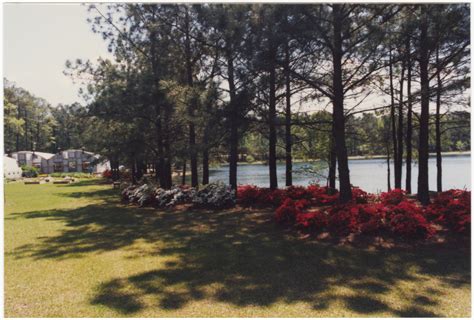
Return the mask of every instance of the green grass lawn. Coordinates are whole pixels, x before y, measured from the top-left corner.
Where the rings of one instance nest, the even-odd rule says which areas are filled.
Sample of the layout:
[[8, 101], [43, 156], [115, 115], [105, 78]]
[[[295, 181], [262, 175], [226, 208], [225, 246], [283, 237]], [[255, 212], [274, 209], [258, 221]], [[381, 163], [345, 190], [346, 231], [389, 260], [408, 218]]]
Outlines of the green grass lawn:
[[431, 316], [469, 317], [471, 304], [470, 287], [470, 250], [446, 245], [442, 247], [427, 246], [416, 249], [398, 249], [372, 250], [326, 244], [301, 239], [273, 223], [271, 213], [230, 210], [217, 212], [195, 211], [174, 212], [124, 206], [110, 185], [99, 185], [95, 179], [68, 185], [27, 185], [12, 183], [6, 185], [5, 244], [5, 316], [10, 317], [265, 317]]

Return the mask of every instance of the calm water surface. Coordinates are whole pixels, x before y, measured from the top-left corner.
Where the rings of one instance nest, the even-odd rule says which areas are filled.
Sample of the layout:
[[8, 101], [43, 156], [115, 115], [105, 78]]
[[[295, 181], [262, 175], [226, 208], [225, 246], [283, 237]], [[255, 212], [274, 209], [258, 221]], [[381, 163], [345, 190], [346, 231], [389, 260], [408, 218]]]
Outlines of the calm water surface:
[[[385, 159], [372, 159], [370, 160], [350, 160], [349, 163], [351, 182], [354, 186], [358, 186], [367, 191], [374, 193], [387, 190], [387, 167]], [[471, 190], [471, 161], [469, 155], [464, 155], [460, 156], [443, 156], [443, 189], [458, 188], [463, 189], [464, 188]], [[269, 187], [269, 169], [267, 165], [259, 164], [244, 164], [238, 166], [238, 184], [251, 184], [263, 187]], [[295, 171], [293, 179], [294, 185], [306, 185], [315, 182], [325, 185], [326, 180], [314, 174], [299, 172], [297, 170], [309, 165], [311, 163], [295, 163], [293, 166]], [[224, 165], [210, 170], [210, 178], [211, 182], [218, 181], [228, 183], [228, 165]], [[429, 180], [430, 190], [436, 190], [436, 162], [435, 158], [429, 158]], [[284, 187], [285, 181], [285, 163], [279, 163], [277, 167], [278, 181], [280, 187]], [[416, 194], [417, 188], [418, 167], [416, 163], [412, 167], [412, 191]], [[405, 188], [405, 166], [403, 166], [403, 174], [402, 187]], [[327, 169], [322, 169], [317, 172], [327, 176]], [[392, 183], [393, 188], [393, 162], [391, 165]]]

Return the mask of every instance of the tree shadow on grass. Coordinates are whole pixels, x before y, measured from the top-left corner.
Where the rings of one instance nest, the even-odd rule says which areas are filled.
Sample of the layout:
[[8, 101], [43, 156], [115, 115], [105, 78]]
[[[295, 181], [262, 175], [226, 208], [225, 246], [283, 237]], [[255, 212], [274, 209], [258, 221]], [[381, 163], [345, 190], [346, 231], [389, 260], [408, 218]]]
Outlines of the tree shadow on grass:
[[[160, 309], [178, 310], [189, 303], [206, 299], [241, 306], [268, 306], [280, 302], [288, 303], [305, 302], [313, 306], [314, 311], [329, 310], [335, 302], [342, 302], [346, 309], [362, 316], [384, 313], [394, 316], [441, 316], [433, 311], [439, 302], [431, 298], [436, 289], [420, 286], [410, 299], [408, 294], [403, 309], [393, 307], [382, 298], [402, 281], [424, 282], [427, 277], [437, 277], [444, 285], [452, 287], [470, 287], [470, 249], [462, 250], [428, 246], [416, 249], [364, 250], [299, 239], [273, 223], [271, 214], [232, 210], [219, 211], [191, 210], [181, 212], [161, 211], [149, 208], [139, 208], [120, 205], [117, 201], [108, 201], [101, 205], [92, 205], [72, 210], [58, 210], [21, 213], [22, 218], [43, 218], [63, 221], [67, 226], [60, 235], [40, 238], [37, 243], [16, 248], [14, 254], [15, 258], [30, 257], [37, 259], [70, 259], [129, 247], [132, 259], [138, 259], [144, 255], [154, 255], [171, 259], [164, 267], [107, 282], [98, 287], [91, 304], [103, 305], [125, 315], [132, 315], [148, 307], [141, 299], [150, 295]], [[138, 241], [149, 243], [150, 250], [133, 252], [131, 245]]]
[[80, 192], [79, 192], [57, 193], [57, 195], [70, 198], [98, 198], [106, 200], [109, 198], [115, 197], [115, 198], [119, 197], [119, 192], [118, 190], [110, 189], [101, 189], [103, 190], [99, 190]]

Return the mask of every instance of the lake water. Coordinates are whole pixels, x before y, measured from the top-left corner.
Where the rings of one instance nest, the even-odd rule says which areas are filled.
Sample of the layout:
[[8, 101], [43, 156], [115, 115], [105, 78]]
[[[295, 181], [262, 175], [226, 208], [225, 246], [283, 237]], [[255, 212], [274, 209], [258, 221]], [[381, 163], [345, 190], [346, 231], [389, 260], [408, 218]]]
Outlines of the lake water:
[[[372, 159], [370, 160], [349, 160], [349, 165], [351, 181], [352, 185], [357, 186], [369, 192], [375, 193], [387, 190], [387, 167], [385, 159]], [[443, 189], [447, 190], [452, 188], [467, 189], [471, 190], [471, 160], [470, 155], [465, 155], [453, 156], [443, 156]], [[261, 164], [243, 164], [238, 166], [238, 184], [251, 184], [263, 187], [269, 187], [269, 169], [267, 165]], [[325, 178], [319, 180], [316, 174], [311, 174], [300, 172], [295, 172], [293, 178], [293, 184], [306, 186], [312, 182], [318, 182], [322, 185], [326, 184]], [[224, 165], [210, 170], [210, 182], [219, 181], [228, 183], [228, 165]], [[436, 161], [434, 157], [430, 157], [429, 162], [429, 180], [430, 190], [436, 190]], [[285, 164], [280, 162], [277, 166], [278, 181], [279, 187], [285, 187]], [[412, 190], [415, 194], [417, 190], [418, 165], [415, 162], [412, 167]], [[310, 163], [294, 163], [293, 170], [297, 171], [303, 167], [310, 165]], [[402, 187], [405, 188], [405, 166], [404, 164], [403, 171]], [[317, 172], [327, 176], [327, 169], [322, 168]], [[391, 182], [393, 188], [393, 162], [391, 165]]]

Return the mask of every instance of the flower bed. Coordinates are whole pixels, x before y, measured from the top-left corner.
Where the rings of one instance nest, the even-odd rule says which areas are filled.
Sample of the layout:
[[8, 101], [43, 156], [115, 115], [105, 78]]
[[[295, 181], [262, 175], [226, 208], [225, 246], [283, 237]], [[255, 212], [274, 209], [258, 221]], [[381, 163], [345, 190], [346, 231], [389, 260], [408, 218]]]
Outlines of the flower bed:
[[471, 191], [452, 189], [447, 191], [440, 193], [433, 199], [433, 203], [428, 206], [426, 210], [429, 217], [433, 220], [449, 229], [452, 232], [464, 234], [469, 234], [471, 226]]
[[359, 188], [352, 188], [353, 200], [346, 204], [339, 204], [337, 189], [331, 193], [328, 188], [315, 185], [304, 187], [291, 187], [273, 190], [249, 185], [239, 186], [235, 194], [227, 184], [213, 183], [197, 189], [186, 186], [176, 186], [169, 190], [163, 190], [149, 183], [138, 186], [128, 186], [122, 190], [122, 200], [142, 206], [170, 207], [179, 204], [189, 204], [200, 208], [215, 209], [231, 207], [238, 203], [241, 207], [256, 208], [270, 208], [275, 210], [275, 220], [280, 224], [297, 229], [306, 234], [327, 233], [337, 238], [346, 237], [350, 234], [387, 237], [411, 240], [422, 240], [432, 238], [440, 229], [453, 234], [470, 235], [470, 192], [463, 190], [449, 190], [435, 196], [430, 206], [422, 207], [414, 199], [408, 199], [405, 191], [398, 189], [376, 195], [367, 193]]
[[272, 190], [251, 186], [240, 186], [237, 191], [237, 202], [244, 207], [264, 207], [275, 208], [275, 219], [278, 223], [296, 228], [305, 233], [318, 233], [327, 232], [336, 237], [344, 237], [350, 234], [387, 236], [409, 240], [418, 239], [429, 239], [436, 234], [436, 224], [456, 234], [467, 234], [470, 230], [470, 192], [462, 190], [451, 190], [441, 193], [433, 199], [431, 206], [421, 207], [415, 200], [408, 199], [404, 190], [396, 189], [376, 195], [368, 193], [359, 188], [352, 188], [353, 199], [351, 203], [343, 205], [337, 203], [338, 197], [337, 189], [332, 195], [327, 188], [314, 185], [306, 187], [291, 187], [284, 189]]
[[197, 207], [209, 208], [216, 209], [229, 207], [235, 205], [235, 196], [229, 186], [221, 183], [212, 183], [202, 187], [201, 189], [192, 188], [188, 186], [175, 186], [168, 190], [162, 189], [153, 184], [148, 182], [141, 185], [130, 185], [122, 187], [121, 197], [124, 202], [138, 204], [139, 206], [170, 207], [180, 204], [191, 204]]
[[426, 207], [422, 207], [413, 200], [408, 199], [405, 191], [398, 189], [383, 193], [379, 197], [369, 194], [358, 188], [353, 188], [353, 198], [352, 202], [342, 205], [329, 201], [334, 205], [326, 206], [327, 193], [320, 193], [316, 186], [311, 186], [306, 189], [313, 189], [319, 192], [312, 193], [313, 198], [302, 197], [300, 201], [288, 198], [275, 210], [275, 219], [278, 223], [294, 227], [305, 233], [318, 233], [327, 232], [336, 237], [344, 237], [350, 234], [389, 236], [395, 238], [422, 240], [432, 238], [436, 233], [436, 225], [443, 226], [454, 234], [468, 234], [470, 230], [470, 192], [462, 190], [451, 190], [441, 193], [435, 197], [433, 203]]
[[288, 187], [284, 189], [278, 189], [272, 190], [268, 188], [261, 188], [251, 185], [244, 185], [237, 188], [237, 203], [244, 207], [278, 207], [288, 199], [297, 200], [306, 200], [313, 205], [328, 205], [336, 203], [339, 195], [338, 195], [337, 191], [333, 194], [329, 194], [329, 190], [325, 187], [321, 187], [317, 185], [311, 185], [307, 187], [295, 186]]

